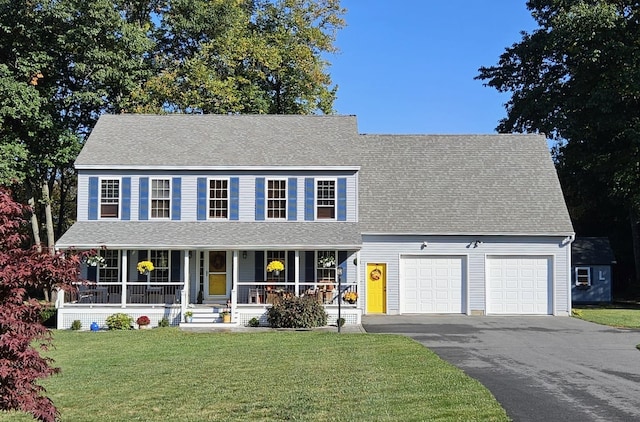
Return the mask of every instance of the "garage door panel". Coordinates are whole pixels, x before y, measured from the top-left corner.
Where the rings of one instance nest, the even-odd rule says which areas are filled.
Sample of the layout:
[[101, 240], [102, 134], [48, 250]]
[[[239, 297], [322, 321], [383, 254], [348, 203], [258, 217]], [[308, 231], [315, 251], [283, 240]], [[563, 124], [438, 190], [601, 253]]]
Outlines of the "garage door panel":
[[487, 313], [496, 314], [551, 314], [551, 269], [552, 261], [550, 257], [531, 257], [522, 256], [518, 257], [487, 257], [488, 278]]
[[403, 298], [403, 312], [412, 313], [463, 313], [463, 282], [462, 277], [463, 257], [412, 256], [414, 257], [403, 257], [402, 262], [404, 287]]

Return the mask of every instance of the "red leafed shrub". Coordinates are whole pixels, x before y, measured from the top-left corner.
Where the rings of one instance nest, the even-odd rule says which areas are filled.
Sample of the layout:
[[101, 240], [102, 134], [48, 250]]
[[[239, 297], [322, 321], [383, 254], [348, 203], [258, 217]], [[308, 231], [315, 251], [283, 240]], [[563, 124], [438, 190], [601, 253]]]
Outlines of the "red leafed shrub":
[[21, 410], [32, 414], [39, 421], [55, 421], [58, 416], [57, 410], [50, 399], [44, 395], [45, 391], [43, 387], [37, 384], [38, 380], [59, 372], [59, 368], [52, 367], [52, 359], [41, 356], [34, 344], [42, 351], [48, 350], [52, 342], [51, 333], [43, 326], [41, 315], [42, 305], [36, 300], [29, 297], [28, 291], [58, 288], [69, 290], [74, 288], [72, 283], [79, 281], [79, 266], [83, 255], [58, 253], [51, 255], [46, 251], [38, 252], [36, 248], [23, 248], [27, 240], [25, 228], [27, 224], [26, 218], [31, 209], [13, 201], [10, 192], [0, 187], [0, 410]]
[[150, 323], [150, 319], [146, 316], [141, 316], [137, 318], [136, 323], [139, 325], [149, 325]]

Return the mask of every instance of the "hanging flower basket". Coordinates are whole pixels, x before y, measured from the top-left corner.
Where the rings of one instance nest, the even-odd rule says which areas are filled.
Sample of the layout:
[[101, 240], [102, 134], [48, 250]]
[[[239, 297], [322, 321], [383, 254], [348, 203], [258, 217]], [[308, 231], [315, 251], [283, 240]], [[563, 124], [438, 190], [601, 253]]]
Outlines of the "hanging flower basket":
[[98, 267], [102, 268], [106, 266], [106, 263], [105, 258], [99, 255], [96, 255], [92, 256], [88, 256], [86, 259], [86, 264], [89, 266], [94, 267]]
[[335, 257], [331, 255], [327, 255], [325, 256], [319, 257], [318, 262], [318, 267], [321, 267], [330, 268], [335, 266]]
[[137, 271], [141, 274], [147, 274], [152, 271], [153, 271], [155, 267], [151, 261], [142, 261], [137, 264]]
[[273, 272], [275, 276], [279, 275], [280, 271], [284, 271], [284, 265], [281, 261], [277, 260], [274, 260], [269, 263], [266, 268], [267, 272]]

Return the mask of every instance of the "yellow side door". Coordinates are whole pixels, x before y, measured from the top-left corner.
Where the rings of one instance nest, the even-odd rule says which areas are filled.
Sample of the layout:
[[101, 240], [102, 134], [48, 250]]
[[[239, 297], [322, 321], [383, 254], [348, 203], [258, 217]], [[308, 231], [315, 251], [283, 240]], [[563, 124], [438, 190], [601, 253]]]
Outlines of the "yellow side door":
[[366, 313], [386, 313], [386, 264], [368, 263], [366, 271], [367, 284], [366, 305]]

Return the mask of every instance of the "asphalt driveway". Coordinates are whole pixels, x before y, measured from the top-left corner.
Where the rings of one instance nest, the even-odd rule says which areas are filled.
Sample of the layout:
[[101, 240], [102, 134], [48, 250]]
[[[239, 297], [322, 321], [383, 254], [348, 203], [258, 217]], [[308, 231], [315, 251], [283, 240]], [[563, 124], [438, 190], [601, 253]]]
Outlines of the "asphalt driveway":
[[364, 316], [362, 324], [367, 333], [392, 333], [410, 336], [485, 385], [490, 390], [514, 421], [582, 421], [640, 421], [640, 351], [634, 347], [640, 343], [640, 331], [615, 329], [567, 317], [542, 317], [433, 316]]

